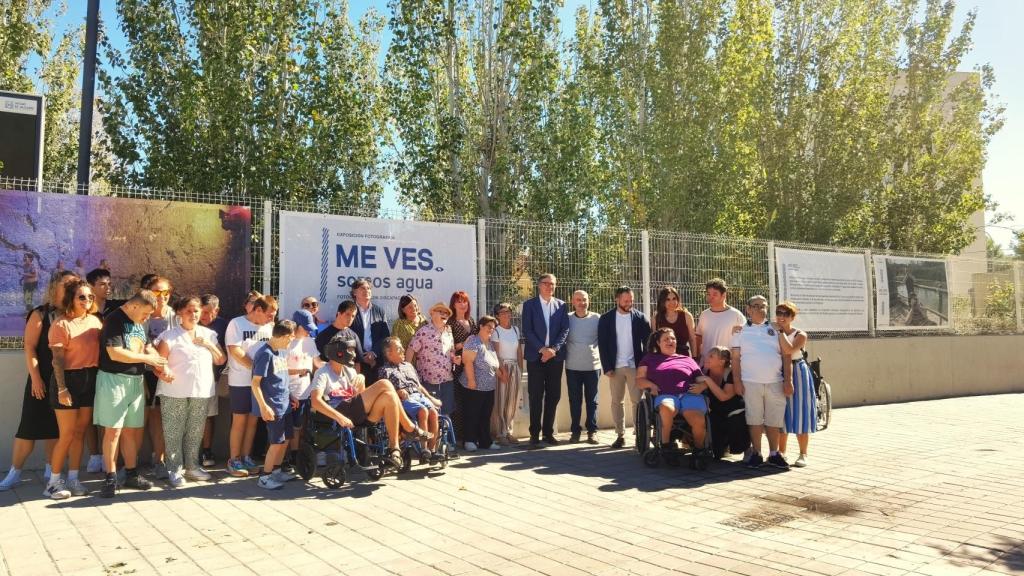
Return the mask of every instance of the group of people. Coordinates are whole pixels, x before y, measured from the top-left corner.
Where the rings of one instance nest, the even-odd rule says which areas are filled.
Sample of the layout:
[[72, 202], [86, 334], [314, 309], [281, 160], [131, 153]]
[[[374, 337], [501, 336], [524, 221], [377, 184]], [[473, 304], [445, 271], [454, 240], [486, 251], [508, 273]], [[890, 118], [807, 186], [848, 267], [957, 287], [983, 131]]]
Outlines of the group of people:
[[[734, 453], [747, 451], [746, 464], [786, 466], [786, 433], [797, 433], [800, 450], [795, 466], [806, 464], [808, 434], [814, 431], [814, 390], [801, 351], [808, 337], [791, 325], [797, 308], [787, 301], [776, 307], [776, 323], [766, 321], [767, 301], [758, 295], [747, 303], [749, 319], [726, 303], [727, 285], [717, 278], [706, 284], [708, 307], [696, 322], [672, 286], [661, 288], [653, 322], [633, 306], [632, 289], [617, 288], [614, 308], [601, 316], [590, 311], [587, 291], [575, 290], [568, 305], [554, 296], [558, 280], [550, 273], [538, 278], [537, 295], [522, 304], [521, 330], [513, 324], [514, 306], [501, 302], [491, 314], [473, 318], [468, 294], [461, 291], [423, 312], [412, 294], [399, 300], [397, 321], [389, 325], [385, 311], [372, 300], [372, 286], [358, 279], [331, 319], [322, 319], [316, 297], [303, 298], [300, 309], [280, 320], [277, 299], [249, 291], [242, 316], [222, 319], [217, 295], [174, 295], [171, 279], [152, 274], [143, 277], [139, 291], [126, 300], [112, 300], [110, 271], [99, 267], [83, 277], [67, 269], [51, 277], [45, 303], [28, 313], [24, 342], [28, 374], [10, 471], [0, 483], [0, 491], [15, 487], [36, 441], [45, 441], [47, 459], [45, 496], [59, 500], [88, 493], [78, 476], [85, 447], [91, 455], [86, 470], [105, 474], [99, 496], [113, 497], [119, 487], [148, 490], [153, 483], [138, 471], [139, 453], [148, 430], [155, 477], [174, 487], [211, 479], [213, 424], [222, 397], [231, 408], [226, 471], [233, 476], [259, 475], [258, 486], [275, 490], [296, 477], [293, 466], [304, 419], [314, 412], [347, 427], [381, 421], [388, 433], [387, 463], [401, 468], [400, 438], [411, 437], [423, 441], [425, 461], [438, 449], [440, 415], [451, 415], [466, 452], [518, 443], [513, 428], [521, 397], [520, 381], [525, 369], [529, 404], [529, 448], [558, 444], [553, 426], [565, 371], [571, 415], [570, 441], [596, 443], [599, 376], [608, 377], [617, 448], [625, 446], [625, 393], [635, 404], [647, 388], [667, 424], [678, 415], [690, 423], [697, 445], [704, 445], [704, 413], [711, 407], [713, 436]], [[728, 416], [744, 406], [749, 435], [745, 442], [729, 425]], [[254, 459], [261, 421], [266, 445], [262, 466]], [[761, 458], [761, 434], [767, 435], [770, 454]]]

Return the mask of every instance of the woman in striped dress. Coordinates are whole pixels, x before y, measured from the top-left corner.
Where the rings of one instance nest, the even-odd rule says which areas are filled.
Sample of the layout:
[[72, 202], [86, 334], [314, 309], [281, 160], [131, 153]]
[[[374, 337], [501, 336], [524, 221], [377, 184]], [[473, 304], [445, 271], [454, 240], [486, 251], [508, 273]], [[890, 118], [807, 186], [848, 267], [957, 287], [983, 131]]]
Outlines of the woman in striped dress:
[[787, 398], [785, 417], [785, 429], [779, 440], [779, 451], [785, 453], [789, 433], [796, 434], [800, 453], [793, 466], [802, 467], [807, 465], [807, 453], [810, 434], [816, 432], [816, 398], [811, 370], [803, 357], [803, 349], [807, 341], [807, 334], [791, 325], [799, 311], [791, 301], [784, 301], [776, 306], [775, 314], [779, 335], [779, 343], [784, 355], [788, 355], [793, 363], [793, 394]]

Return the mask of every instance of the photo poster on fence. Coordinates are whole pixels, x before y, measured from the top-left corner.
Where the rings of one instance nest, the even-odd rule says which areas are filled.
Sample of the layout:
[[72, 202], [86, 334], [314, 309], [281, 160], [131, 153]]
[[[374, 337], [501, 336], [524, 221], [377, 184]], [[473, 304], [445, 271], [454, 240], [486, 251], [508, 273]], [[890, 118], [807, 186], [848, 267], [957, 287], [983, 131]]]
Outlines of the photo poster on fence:
[[877, 295], [876, 306], [876, 325], [878, 330], [890, 330], [949, 329], [950, 319], [947, 261], [938, 259], [913, 258], [875, 255], [873, 259]]
[[[475, 226], [280, 211], [279, 215], [280, 229], [280, 296], [282, 317], [288, 317], [306, 296], [315, 296], [321, 301], [320, 318], [324, 323], [333, 320], [338, 304], [351, 298], [350, 287], [358, 279], [367, 279], [372, 287], [372, 301], [383, 309], [390, 322], [398, 317], [398, 302], [403, 295], [410, 294], [416, 298], [425, 317], [430, 306], [437, 302], [448, 304], [454, 291], [466, 291], [472, 304], [477, 302], [476, 231]], [[472, 309], [473, 316], [479, 316], [485, 312]]]
[[62, 270], [72, 270], [84, 279], [91, 269], [104, 268], [111, 272], [113, 299], [127, 298], [137, 290], [142, 276], [151, 272], [166, 277], [172, 282], [175, 295], [215, 293], [220, 299], [223, 316], [233, 316], [241, 309], [250, 280], [251, 213], [249, 207], [4, 190], [0, 190], [0, 264], [4, 272], [0, 276], [0, 336], [23, 336], [27, 312], [45, 301], [48, 281]]
[[775, 254], [779, 291], [779, 301], [790, 300], [798, 307], [799, 313], [794, 325], [806, 331], [836, 332], [869, 330], [869, 296], [864, 255], [855, 254], [776, 248]]

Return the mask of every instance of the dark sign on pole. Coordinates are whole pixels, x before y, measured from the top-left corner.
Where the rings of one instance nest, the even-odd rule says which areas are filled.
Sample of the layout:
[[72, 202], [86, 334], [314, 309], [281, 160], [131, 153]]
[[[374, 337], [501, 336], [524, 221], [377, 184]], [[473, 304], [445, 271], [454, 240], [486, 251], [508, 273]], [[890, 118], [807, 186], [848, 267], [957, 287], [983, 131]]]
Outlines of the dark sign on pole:
[[0, 91], [0, 158], [0, 176], [12, 179], [33, 179], [38, 190], [42, 177], [44, 132], [45, 101], [43, 96]]

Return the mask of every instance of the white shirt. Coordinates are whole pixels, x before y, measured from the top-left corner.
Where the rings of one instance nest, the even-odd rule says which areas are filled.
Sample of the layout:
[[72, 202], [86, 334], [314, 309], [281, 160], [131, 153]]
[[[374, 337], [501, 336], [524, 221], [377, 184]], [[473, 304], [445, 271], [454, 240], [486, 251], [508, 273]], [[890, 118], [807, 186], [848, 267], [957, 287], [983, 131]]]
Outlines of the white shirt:
[[370, 305], [365, 309], [357, 305], [358, 310], [363, 323], [363, 341], [362, 343], [364, 352], [372, 352], [373, 350], [371, 330], [371, 317], [372, 305]]
[[615, 368], [627, 367], [631, 368], [636, 367], [634, 355], [632, 328], [632, 313], [627, 313], [623, 314], [617, 308], [616, 313], [616, 340], [617, 344]]
[[301, 400], [308, 399], [312, 390], [311, 383], [311, 376], [314, 366], [313, 359], [319, 354], [314, 339], [310, 337], [293, 339], [287, 350], [286, 356], [288, 369], [304, 369], [309, 370], [309, 374], [301, 376], [289, 375], [289, 390], [291, 397]]
[[729, 347], [733, 337], [732, 329], [736, 326], [742, 326], [747, 322], [745, 317], [739, 310], [727, 305], [724, 310], [715, 312], [709, 308], [700, 314], [695, 330], [696, 334], [702, 336], [700, 355], [701, 364], [705, 364], [709, 350], [717, 346], [724, 346]]
[[519, 335], [517, 329], [513, 326], [507, 329], [504, 328], [499, 325], [494, 330], [491, 337], [491, 342], [494, 343], [499, 359], [503, 361], [517, 361], [518, 357]]
[[733, 336], [731, 348], [739, 349], [741, 353], [741, 377], [744, 382], [752, 382], [766, 384], [779, 382], [783, 380], [781, 348], [778, 339], [778, 333], [768, 322], [758, 325], [744, 325], [741, 331]]
[[[195, 344], [191, 335], [184, 328], [174, 327], [165, 331], [158, 337], [157, 342], [165, 342], [169, 347], [168, 365], [174, 378], [170, 383], [161, 379], [158, 381], [156, 395], [175, 398], [209, 398], [215, 394], [215, 384], [213, 374], [213, 354], [206, 347]], [[213, 331], [198, 324], [195, 328], [195, 336], [200, 337], [209, 342], [217, 345], [217, 334]]]
[[552, 314], [553, 298], [546, 301], [542, 297], [538, 297], [543, 310], [546, 330], [545, 341], [545, 347], [550, 346], [550, 319]]
[[[255, 351], [257, 343], [270, 340], [272, 333], [273, 325], [269, 323], [262, 325], [257, 325], [251, 322], [244, 316], [240, 316], [231, 320], [226, 330], [225, 337], [225, 349], [229, 346], [239, 346], [246, 354], [251, 356], [250, 351]], [[227, 364], [228, 382], [229, 386], [238, 387], [247, 387], [251, 386], [252, 373], [250, 368], [242, 365], [226, 350], [228, 357]]]

